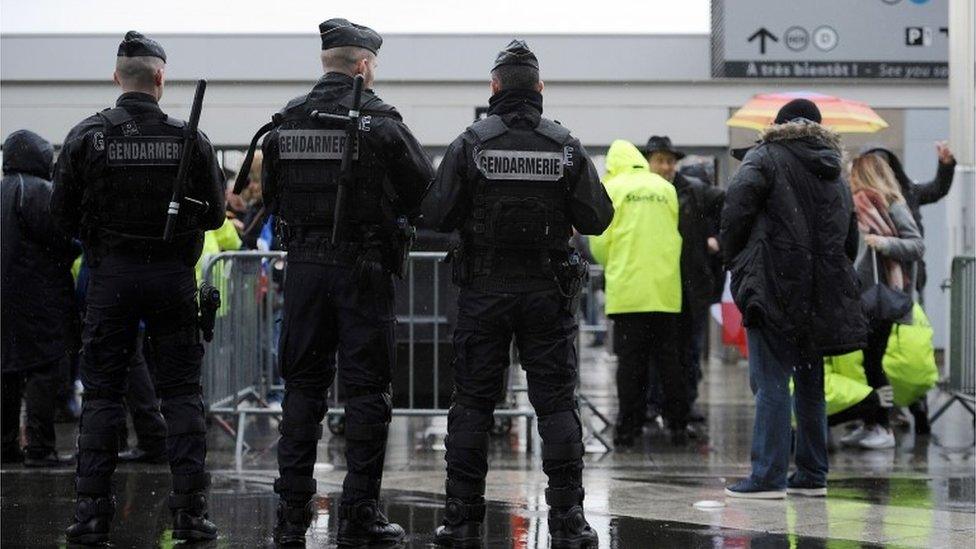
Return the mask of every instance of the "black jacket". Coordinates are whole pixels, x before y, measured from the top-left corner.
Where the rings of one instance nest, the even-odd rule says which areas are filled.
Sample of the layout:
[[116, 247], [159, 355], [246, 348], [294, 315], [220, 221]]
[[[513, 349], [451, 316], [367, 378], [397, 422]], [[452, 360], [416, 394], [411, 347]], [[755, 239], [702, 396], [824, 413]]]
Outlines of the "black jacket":
[[956, 164], [955, 160], [948, 164], [938, 163], [936, 177], [931, 181], [924, 183], [915, 183], [906, 173], [901, 162], [895, 154], [888, 149], [880, 148], [875, 148], [867, 151], [863, 154], [878, 154], [889, 164], [899, 183], [902, 194], [920, 232], [924, 237], [924, 230], [921, 220], [920, 206], [937, 202], [946, 196], [951, 189]]
[[[99, 176], [99, 162], [104, 162], [104, 120], [97, 114], [85, 119], [71, 129], [66, 137], [55, 168], [51, 210], [65, 232], [73, 236], [80, 236], [87, 247], [94, 244], [88, 238], [96, 233], [88, 230], [99, 228], [90, 226], [93, 222], [90, 218], [93, 207], [90, 193]], [[225, 218], [225, 193], [224, 178], [209, 140], [202, 131], [198, 131], [196, 158], [192, 163], [188, 187], [184, 189], [184, 195], [207, 205], [206, 211], [199, 215], [199, 230], [196, 237], [202, 244], [202, 231], [220, 228]], [[117, 99], [116, 106], [121, 107], [134, 117], [166, 117], [153, 96], [137, 92], [126, 92]], [[163, 203], [159, 205], [163, 212], [168, 204]], [[159, 231], [161, 243], [162, 230], [160, 226]]]
[[54, 149], [46, 140], [28, 130], [20, 130], [10, 135], [3, 144], [3, 175], [0, 202], [2, 210], [2, 287], [0, 291], [2, 342], [2, 370], [6, 372], [44, 366], [77, 349], [77, 322], [74, 316], [75, 310], [73, 282], [70, 272], [72, 262], [80, 254], [80, 249], [56, 224], [49, 207], [52, 188], [50, 181]]
[[687, 176], [679, 172], [675, 174], [673, 183], [676, 189], [679, 201], [679, 230], [682, 236], [681, 268], [683, 291], [683, 303], [691, 310], [703, 310], [710, 304], [715, 284], [715, 275], [711, 267], [711, 255], [707, 247], [707, 239], [711, 236], [715, 236], [714, 228], [719, 222], [725, 194], [722, 190], [693, 177]]
[[852, 263], [857, 253], [858, 233], [850, 189], [841, 176], [841, 151], [838, 135], [817, 124], [793, 122], [767, 128], [760, 144], [749, 152], [729, 185], [722, 214], [721, 237], [725, 260], [732, 273], [732, 294], [747, 327], [759, 327], [773, 332], [799, 352], [830, 355], [844, 353], [863, 347], [866, 339], [866, 322], [859, 300], [859, 284]]
[[[478, 168], [475, 162], [475, 136], [466, 130], [450, 144], [438, 169], [434, 181], [422, 207], [424, 226], [446, 234], [460, 230], [471, 215], [474, 189]], [[613, 219], [613, 206], [590, 158], [578, 139], [571, 137], [564, 153], [575, 161], [565, 164], [565, 175], [570, 190], [565, 202], [568, 220], [575, 230], [584, 235], [602, 234]], [[542, 118], [542, 96], [538, 92], [523, 90], [503, 90], [490, 99], [489, 115], [499, 115], [507, 127], [537, 128]], [[512, 263], [511, 268], [521, 271], [528, 289], [553, 284], [551, 274], [542, 272], [535, 263], [520, 264]]]
[[[393, 207], [396, 213], [413, 217], [418, 211], [422, 200], [433, 177], [433, 169], [428, 155], [403, 121], [401, 116], [393, 106], [384, 102], [370, 89], [364, 89], [360, 111], [379, 114], [370, 117], [369, 130], [360, 132], [360, 139], [370, 140], [374, 150], [381, 151], [389, 180], [397, 198]], [[320, 78], [309, 94], [294, 98], [284, 109], [288, 110], [298, 104], [307, 102], [317, 105], [334, 105], [350, 100], [353, 83], [352, 77], [340, 73], [330, 72]], [[271, 213], [276, 213], [281, 190], [279, 171], [278, 130], [274, 129], [265, 136], [262, 147], [263, 152], [262, 173], [263, 200]]]

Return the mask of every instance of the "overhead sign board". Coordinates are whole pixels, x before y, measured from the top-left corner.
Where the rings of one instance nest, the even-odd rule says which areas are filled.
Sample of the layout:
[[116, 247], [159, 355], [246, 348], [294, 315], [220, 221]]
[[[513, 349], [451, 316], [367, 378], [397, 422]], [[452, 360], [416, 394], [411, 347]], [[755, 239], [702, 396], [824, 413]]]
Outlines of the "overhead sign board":
[[805, 78], [944, 79], [948, 77], [948, 0], [712, 0], [712, 71], [714, 77], [749, 78]]

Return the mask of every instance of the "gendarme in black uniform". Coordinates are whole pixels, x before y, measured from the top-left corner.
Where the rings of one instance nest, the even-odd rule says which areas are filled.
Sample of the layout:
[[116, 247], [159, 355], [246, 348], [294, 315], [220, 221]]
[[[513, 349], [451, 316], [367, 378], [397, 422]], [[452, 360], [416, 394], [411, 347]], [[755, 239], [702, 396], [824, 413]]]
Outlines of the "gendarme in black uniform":
[[[203, 230], [219, 228], [224, 218], [223, 180], [210, 143], [201, 132], [196, 150], [182, 151], [185, 123], [163, 114], [153, 94], [127, 91], [120, 96], [115, 107], [89, 117], [69, 131], [56, 167], [51, 210], [68, 233], [81, 237], [91, 272], [84, 323], [81, 377], [85, 389], [80, 431], [76, 486], [78, 497], [74, 523], [66, 532], [70, 543], [97, 543], [107, 539], [114, 507], [110, 481], [117, 462], [118, 428], [126, 421], [123, 407], [130, 357], [135, 350], [140, 320], [145, 322], [155, 356], [157, 391], [168, 427], [166, 447], [173, 477], [173, 493], [168, 501], [174, 515], [174, 537], [178, 539], [209, 539], [216, 536], [216, 527], [206, 519], [206, 489], [210, 481], [205, 469], [205, 424], [200, 382], [203, 351], [198, 330], [194, 267], [202, 248]], [[203, 205], [183, 204], [174, 240], [169, 244], [161, 239], [177, 168], [183, 154], [194, 154], [185, 196]], [[159, 44], [132, 31], [119, 46], [118, 57], [166, 58]]]
[[[458, 547], [480, 546], [488, 447], [494, 407], [502, 393], [513, 335], [528, 379], [528, 396], [539, 417], [539, 430], [543, 443], [543, 468], [549, 477], [550, 530], [554, 547], [595, 544], [596, 536], [583, 519], [581, 478], [583, 447], [575, 393], [578, 376], [576, 346], [576, 296], [587, 266], [568, 245], [574, 229], [584, 234], [601, 234], [611, 222], [614, 208], [580, 142], [559, 124], [542, 117], [542, 94], [532, 89], [503, 89], [490, 98], [489, 117], [472, 125], [449, 146], [423, 209], [426, 223], [441, 232], [460, 231], [462, 246], [452, 253], [456, 282], [460, 287], [458, 319], [454, 337], [454, 399], [449, 415], [447, 446], [447, 503], [444, 526], [437, 530], [437, 542]], [[508, 64], [538, 69], [537, 59], [522, 41], [514, 41], [498, 55], [493, 71]]]
[[[377, 508], [391, 411], [391, 369], [395, 359], [393, 272], [397, 271], [404, 244], [397, 222], [415, 214], [434, 174], [428, 157], [395, 110], [366, 88], [363, 92], [353, 180], [347, 193], [342, 241], [334, 247], [330, 242], [345, 134], [341, 123], [319, 121], [310, 116], [313, 111], [346, 115], [352, 105], [353, 77], [339, 72], [327, 72], [307, 95], [292, 100], [276, 117], [279, 123], [263, 140], [263, 196], [275, 217], [288, 254], [283, 321], [279, 353], [285, 389], [278, 455], [280, 476], [274, 485], [280, 501], [275, 538], [279, 543], [302, 543], [314, 511], [312, 500], [317, 486], [312, 474], [326, 409], [326, 395], [336, 370], [336, 350], [340, 356], [339, 377], [345, 399], [347, 472], [344, 482], [337, 539], [340, 545], [401, 539], [404, 531], [384, 518]], [[353, 46], [360, 54], [377, 53], [383, 39], [372, 30], [339, 18], [321, 23], [322, 49]]]

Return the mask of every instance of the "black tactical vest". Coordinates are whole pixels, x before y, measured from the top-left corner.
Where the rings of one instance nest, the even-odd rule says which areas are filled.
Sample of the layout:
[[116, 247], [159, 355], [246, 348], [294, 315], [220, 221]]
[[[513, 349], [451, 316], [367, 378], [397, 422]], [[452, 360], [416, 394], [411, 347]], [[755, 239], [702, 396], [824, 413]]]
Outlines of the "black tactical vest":
[[[310, 116], [313, 111], [346, 115], [349, 109], [338, 102], [321, 103], [307, 99], [289, 106], [281, 112], [281, 122], [274, 137], [278, 142], [278, 214], [290, 233], [304, 235], [299, 241], [287, 236], [287, 246], [291, 253], [304, 246], [321, 249], [321, 241], [328, 239], [333, 225], [336, 195], [341, 173], [341, 158], [346, 145], [346, 133], [341, 123], [320, 121]], [[384, 210], [386, 206], [384, 187], [387, 178], [384, 164], [367, 135], [372, 115], [364, 111], [353, 159], [353, 178], [346, 194], [344, 242], [363, 242], [369, 235], [391, 231], [393, 227], [391, 215]]]
[[462, 229], [462, 235], [474, 254], [502, 251], [536, 251], [541, 253], [550, 250], [566, 251], [572, 232], [567, 210], [568, 185], [565, 170], [566, 166], [565, 149], [570, 140], [570, 131], [556, 123], [543, 118], [534, 129], [508, 128], [500, 116], [494, 115], [472, 125], [468, 130], [475, 138], [474, 159], [477, 174], [471, 214]]
[[[94, 182], [88, 190], [91, 218], [94, 228], [124, 239], [161, 239], [166, 220], [168, 207], [182, 154], [184, 122], [156, 113], [133, 116], [120, 106], [97, 113], [103, 122], [103, 130], [92, 135]], [[186, 216], [181, 216], [179, 227], [184, 231], [188, 229]]]

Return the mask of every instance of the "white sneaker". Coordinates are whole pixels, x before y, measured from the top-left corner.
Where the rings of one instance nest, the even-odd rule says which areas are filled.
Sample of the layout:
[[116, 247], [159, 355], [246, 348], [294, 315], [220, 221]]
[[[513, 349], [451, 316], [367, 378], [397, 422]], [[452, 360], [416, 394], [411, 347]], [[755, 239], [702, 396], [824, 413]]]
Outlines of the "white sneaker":
[[867, 436], [860, 440], [859, 444], [862, 448], [871, 449], [890, 449], [895, 447], [895, 437], [890, 429], [886, 429], [878, 425], [868, 430]]
[[853, 431], [842, 437], [840, 441], [843, 446], [858, 446], [861, 440], [862, 440], [869, 434], [862, 423]]

